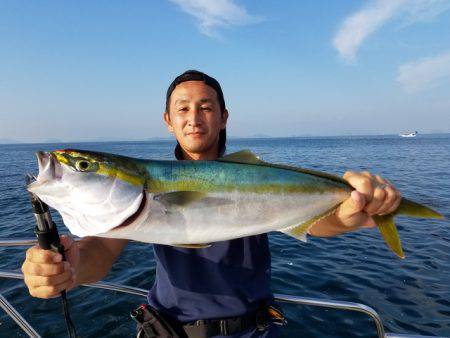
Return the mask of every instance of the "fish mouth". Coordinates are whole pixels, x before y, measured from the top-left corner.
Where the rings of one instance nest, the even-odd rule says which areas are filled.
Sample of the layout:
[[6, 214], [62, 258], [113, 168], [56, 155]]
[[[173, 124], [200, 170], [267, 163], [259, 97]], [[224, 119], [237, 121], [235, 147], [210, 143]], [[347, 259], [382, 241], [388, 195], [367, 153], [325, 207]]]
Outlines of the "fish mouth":
[[62, 176], [62, 167], [61, 163], [57, 160], [56, 156], [52, 153], [40, 151], [36, 153], [38, 161], [39, 171], [38, 181], [42, 173], [46, 178], [60, 179]]
[[28, 185], [28, 190], [32, 191], [34, 187], [35, 188], [51, 181], [56, 180], [61, 180], [63, 173], [63, 169], [61, 163], [57, 159], [52, 153], [41, 151], [37, 151], [36, 155], [38, 162], [39, 173], [35, 181]]

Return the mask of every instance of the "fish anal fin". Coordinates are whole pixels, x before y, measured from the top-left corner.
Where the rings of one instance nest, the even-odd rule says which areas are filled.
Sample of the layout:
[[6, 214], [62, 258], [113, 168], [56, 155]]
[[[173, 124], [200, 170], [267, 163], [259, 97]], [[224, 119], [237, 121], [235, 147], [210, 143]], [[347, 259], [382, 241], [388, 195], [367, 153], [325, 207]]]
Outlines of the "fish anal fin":
[[253, 153], [249, 150], [242, 150], [237, 152], [226, 155], [221, 158], [218, 159], [218, 161], [229, 162], [247, 163], [250, 164], [260, 164], [265, 163], [265, 162], [261, 160]]
[[299, 240], [303, 242], [307, 242], [307, 231], [309, 227], [310, 226], [303, 226], [306, 224], [301, 224], [299, 225], [294, 227], [286, 230], [280, 230], [287, 235]]
[[177, 247], [183, 248], [196, 249], [207, 248], [211, 246], [211, 244], [207, 243], [209, 244], [172, 244], [172, 246]]
[[400, 239], [394, 221], [393, 215], [391, 213], [390, 215], [380, 216], [374, 216], [374, 219], [383, 238], [388, 246], [397, 256], [401, 258], [405, 258]]
[[304, 242], [308, 241], [306, 236], [308, 232], [309, 229], [316, 223], [325, 217], [326, 217], [334, 212], [338, 207], [339, 206], [334, 206], [334, 207], [319, 215], [314, 217], [307, 221], [296, 226], [290, 227], [280, 230], [282, 232], [288, 235]]

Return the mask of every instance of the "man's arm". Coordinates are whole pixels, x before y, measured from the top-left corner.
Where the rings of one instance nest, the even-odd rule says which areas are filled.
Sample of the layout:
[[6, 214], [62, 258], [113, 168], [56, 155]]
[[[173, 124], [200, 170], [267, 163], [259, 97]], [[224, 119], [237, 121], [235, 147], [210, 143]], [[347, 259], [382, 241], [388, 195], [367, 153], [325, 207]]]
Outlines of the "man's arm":
[[86, 283], [95, 282], [106, 276], [112, 265], [118, 257], [129, 240], [99, 238], [101, 237], [86, 237], [77, 242], [67, 236], [61, 236], [61, 243], [64, 245], [67, 262], [62, 262], [62, 256], [49, 250], [40, 249], [37, 245], [26, 251], [26, 258], [22, 266], [22, 270], [24, 274], [24, 280], [29, 290], [30, 295], [41, 298], [51, 298], [59, 295], [62, 290], [69, 290], [78, 285]]
[[349, 198], [342, 203], [336, 211], [314, 224], [307, 232], [311, 235], [321, 237], [328, 237], [342, 234], [348, 232], [354, 231], [361, 228], [372, 228], [376, 226], [373, 216], [388, 214], [393, 212], [399, 207], [402, 197], [399, 191], [388, 181], [377, 175], [373, 175], [368, 172], [357, 173], [348, 171], [344, 174], [343, 178], [355, 189]]
[[129, 240], [104, 238], [96, 237], [86, 237], [77, 243], [79, 250], [79, 263], [75, 273], [75, 286], [80, 284], [96, 282], [104, 278], [110, 270], [113, 264], [117, 259], [127, 244]]

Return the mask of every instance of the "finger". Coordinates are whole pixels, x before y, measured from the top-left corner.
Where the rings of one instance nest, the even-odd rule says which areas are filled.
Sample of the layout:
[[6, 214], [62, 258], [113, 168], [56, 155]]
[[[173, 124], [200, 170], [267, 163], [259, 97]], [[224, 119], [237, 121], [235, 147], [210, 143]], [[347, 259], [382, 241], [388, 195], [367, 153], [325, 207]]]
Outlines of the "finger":
[[[372, 217], [371, 217], [362, 218], [362, 219], [360, 223], [356, 225], [346, 226], [345, 231], [346, 232], [351, 232], [356, 231], [363, 228], [372, 228], [376, 227], [376, 224]], [[346, 224], [344, 223], [343, 223], [344, 225]]]
[[64, 247], [64, 251], [66, 251], [70, 250], [75, 242], [72, 237], [65, 235], [61, 235], [60, 237], [60, 241], [61, 243]]
[[396, 200], [394, 203], [393, 207], [387, 211], [387, 213], [391, 213], [397, 210], [401, 203], [403, 197], [401, 193], [394, 185], [390, 180], [386, 179], [385, 180], [389, 186], [390, 185], [393, 188], [396, 194]]
[[34, 264], [36, 263], [25, 262], [22, 267], [22, 270], [24, 274], [35, 276], [51, 276], [58, 275], [71, 268], [70, 263], [66, 262], [57, 263], [49, 264]]
[[362, 171], [360, 174], [368, 178], [373, 179], [374, 176], [368, 171]]
[[61, 236], [61, 243], [64, 247], [65, 256], [67, 261], [68, 261], [75, 267], [77, 266], [79, 258], [79, 250], [78, 245], [73, 238], [69, 236], [65, 235]]
[[59, 296], [62, 291], [65, 290], [68, 285], [68, 283], [61, 283], [61, 284], [50, 286], [42, 286], [35, 288], [30, 289], [30, 294], [35, 297], [44, 298], [53, 298]]
[[383, 203], [379, 208], [379, 209], [375, 211], [377, 215], [378, 214], [383, 215], [388, 213], [388, 209], [389, 210], [393, 207], [395, 202], [396, 202], [396, 196], [397, 196], [395, 191], [392, 186], [387, 186], [384, 188], [385, 194], [386, 192], [386, 197]]
[[384, 181], [385, 179], [386, 183], [394, 187], [394, 184], [389, 180], [385, 178]]
[[379, 175], [375, 175], [375, 177], [374, 177], [377, 183], [378, 183], [383, 186], [383, 185], [390, 184], [388, 181]]
[[371, 217], [369, 217], [361, 226], [361, 228], [373, 228], [377, 226], [377, 225], [373, 218]]
[[398, 190], [394, 188], [396, 192], [396, 200], [393, 205], [391, 209], [390, 209], [385, 213], [392, 213], [396, 211], [399, 208], [402, 201], [402, 194]]
[[357, 172], [351, 171], [346, 171], [343, 176], [343, 177], [346, 181], [350, 176], [364, 176], [372, 179], [373, 177], [373, 175], [368, 171]]
[[348, 218], [362, 211], [365, 205], [365, 199], [364, 195], [356, 191], [352, 191], [351, 195], [348, 199], [343, 202], [339, 208], [338, 215], [339, 218]]
[[61, 274], [52, 276], [38, 276], [26, 275], [24, 276], [24, 280], [27, 286], [30, 287], [51, 286], [63, 283], [67, 283], [71, 282], [73, 274], [73, 272], [70, 268], [69, 270], [65, 271]]
[[383, 204], [385, 200], [387, 195], [386, 194], [385, 189], [384, 189], [380, 187], [375, 187], [374, 192], [373, 199], [364, 207], [364, 211], [366, 211], [369, 215], [373, 215], [377, 213], [377, 212]]
[[393, 185], [389, 180], [381, 177], [382, 176], [376, 175], [375, 178], [377, 182], [385, 188], [389, 187], [391, 187], [384, 191], [386, 191], [386, 197], [387, 197], [390, 190], [388, 189], [392, 188], [394, 190], [395, 194], [395, 199], [392, 203], [390, 207], [385, 205], [381, 205], [377, 213], [382, 214], [388, 214], [394, 212], [399, 206], [401, 202], [401, 195], [400, 193]]
[[346, 171], [343, 176], [344, 179], [347, 180], [348, 180], [348, 177], [352, 176], [356, 173], [352, 171]]
[[50, 250], [45, 250], [36, 245], [26, 251], [26, 260], [30, 261], [31, 262], [39, 264], [42, 263], [46, 263], [61, 262], [62, 260], [62, 256], [58, 253], [56, 253]]
[[372, 200], [373, 196], [373, 182], [372, 184], [373, 179], [366, 174], [361, 173], [357, 173], [349, 174], [346, 173], [346, 175], [344, 175], [344, 179], [354, 188], [359, 192], [363, 194], [365, 197], [366, 202], [368, 202]]

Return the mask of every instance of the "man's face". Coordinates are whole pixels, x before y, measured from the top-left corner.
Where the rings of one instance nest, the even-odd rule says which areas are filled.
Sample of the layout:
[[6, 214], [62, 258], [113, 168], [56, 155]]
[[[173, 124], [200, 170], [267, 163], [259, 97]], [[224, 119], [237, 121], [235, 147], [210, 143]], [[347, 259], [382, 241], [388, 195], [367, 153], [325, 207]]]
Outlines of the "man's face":
[[200, 81], [185, 81], [176, 86], [171, 95], [170, 100], [170, 111], [164, 113], [164, 119], [169, 131], [173, 133], [184, 151], [190, 154], [202, 154], [217, 148], [219, 134], [220, 130], [225, 128], [228, 115], [227, 111], [221, 113], [216, 91], [211, 87]]

